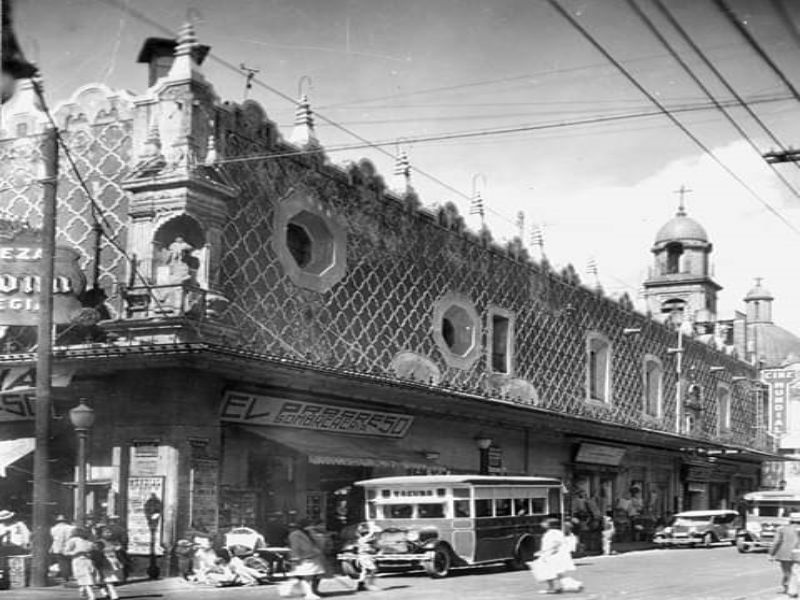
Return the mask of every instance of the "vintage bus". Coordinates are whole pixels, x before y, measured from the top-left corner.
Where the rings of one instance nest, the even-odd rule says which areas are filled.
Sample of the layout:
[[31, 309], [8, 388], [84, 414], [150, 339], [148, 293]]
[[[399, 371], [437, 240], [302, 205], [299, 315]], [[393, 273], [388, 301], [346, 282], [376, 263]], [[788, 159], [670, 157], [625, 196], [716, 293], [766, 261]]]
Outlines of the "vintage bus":
[[[558, 479], [518, 476], [458, 475], [431, 475], [381, 478], [358, 482], [365, 490], [367, 519], [374, 532], [375, 561], [379, 569], [414, 568], [423, 567], [431, 577], [445, 577], [455, 567], [501, 562], [520, 568], [533, 559], [544, 530], [543, 523], [548, 518], [563, 519], [562, 483]], [[346, 546], [338, 557], [344, 572], [354, 576], [358, 573], [356, 546]]]
[[784, 490], [786, 491], [762, 491], [746, 493], [742, 498], [746, 509], [744, 525], [737, 532], [736, 544], [739, 551], [743, 553], [758, 549], [767, 549], [772, 545], [776, 532], [779, 527], [788, 523], [790, 514], [800, 512], [800, 491]]

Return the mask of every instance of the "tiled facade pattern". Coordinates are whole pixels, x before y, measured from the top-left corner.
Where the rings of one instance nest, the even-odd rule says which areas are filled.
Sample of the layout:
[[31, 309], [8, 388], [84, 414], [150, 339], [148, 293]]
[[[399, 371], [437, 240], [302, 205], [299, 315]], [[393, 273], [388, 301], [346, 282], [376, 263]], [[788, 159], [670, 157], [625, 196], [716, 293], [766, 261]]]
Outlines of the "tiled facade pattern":
[[[400, 352], [413, 352], [434, 362], [442, 375], [440, 385], [493, 398], [506, 394], [509, 377], [488, 374], [486, 351], [487, 313], [491, 305], [513, 312], [516, 320], [512, 379], [527, 381], [536, 388], [540, 408], [628, 426], [674, 431], [676, 387], [675, 357], [666, 351], [677, 343], [676, 333], [633, 311], [629, 302], [617, 302], [579, 284], [574, 276], [562, 276], [526, 259], [524, 250], [498, 247], [485, 236], [464, 231], [462, 219], [448, 206], [435, 213], [419, 210], [413, 195], [401, 199], [384, 193], [383, 182], [368, 162], [336, 169], [318, 155], [232, 163], [221, 167], [242, 192], [229, 203], [229, 219], [224, 226], [220, 251], [220, 290], [231, 302], [221, 319], [238, 330], [242, 345], [254, 351], [287, 355], [324, 366], [394, 376], [393, 361]], [[125, 106], [88, 110], [78, 97], [58, 112], [80, 169], [105, 212], [117, 240], [124, 246], [128, 201], [120, 185], [135, 160], [131, 150], [132, 122]], [[288, 278], [272, 246], [274, 209], [292, 190], [314, 195], [347, 232], [347, 266], [344, 278], [324, 293], [299, 288]], [[748, 446], [758, 445], [756, 401], [747, 385], [731, 383], [732, 375], [756, 377], [752, 367], [699, 342], [687, 341], [683, 367], [684, 386], [695, 382], [702, 390], [704, 418], [701, 439], [716, 439], [716, 387], [726, 381], [732, 390], [731, 431], [724, 440]], [[448, 366], [434, 340], [433, 308], [439, 298], [453, 291], [471, 298], [481, 318], [479, 341], [484, 350], [469, 370]], [[221, 159], [290, 150], [253, 102], [241, 107], [228, 103], [216, 109], [217, 150]], [[37, 224], [39, 187], [24, 188], [35, 175], [38, 150], [35, 135], [0, 141], [0, 202], [9, 212]], [[63, 158], [59, 188], [59, 241], [80, 248], [86, 272], [91, 272], [93, 242], [90, 206]], [[586, 401], [586, 336], [590, 331], [604, 334], [612, 344], [612, 397], [607, 404]], [[658, 357], [664, 366], [663, 410], [660, 419], [643, 415], [643, 361], [646, 354]], [[104, 242], [101, 285], [110, 290], [128, 276], [123, 256]], [[641, 334], [623, 335], [623, 328], [641, 328]], [[710, 366], [726, 367], [723, 373], [712, 373]], [[647, 248], [642, 248], [642, 261], [648, 260]]]

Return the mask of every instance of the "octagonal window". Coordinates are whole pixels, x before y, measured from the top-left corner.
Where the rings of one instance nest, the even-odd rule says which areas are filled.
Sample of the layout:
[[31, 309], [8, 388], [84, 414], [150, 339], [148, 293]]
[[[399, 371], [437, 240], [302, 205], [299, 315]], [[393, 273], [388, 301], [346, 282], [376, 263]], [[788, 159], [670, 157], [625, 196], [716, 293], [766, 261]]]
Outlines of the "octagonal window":
[[309, 191], [298, 189], [277, 207], [274, 226], [277, 234], [273, 238], [272, 244], [286, 273], [296, 285], [317, 291], [325, 291], [343, 278], [346, 267], [346, 234], [330, 211]]
[[475, 340], [475, 324], [466, 310], [462, 306], [452, 305], [444, 313], [441, 324], [442, 330], [442, 336], [446, 345], [452, 353], [458, 356], [465, 356], [473, 347]]
[[465, 296], [451, 292], [438, 300], [434, 307], [433, 322], [433, 333], [434, 339], [445, 361], [451, 366], [464, 369], [471, 368], [479, 354], [479, 331], [480, 323], [477, 312], [471, 301]]

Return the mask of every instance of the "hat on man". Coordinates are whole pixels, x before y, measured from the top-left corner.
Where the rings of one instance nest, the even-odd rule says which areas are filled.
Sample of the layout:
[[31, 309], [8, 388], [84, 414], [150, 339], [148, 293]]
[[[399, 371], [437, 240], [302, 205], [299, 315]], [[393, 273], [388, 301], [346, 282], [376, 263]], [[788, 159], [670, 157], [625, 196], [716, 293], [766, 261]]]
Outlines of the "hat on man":
[[789, 516], [789, 521], [792, 523], [800, 523], [800, 512], [791, 512]]
[[57, 523], [62, 522], [68, 522], [68, 520], [65, 515], [61, 514], [58, 514], [55, 519], [56, 524]]
[[16, 513], [12, 511], [6, 510], [0, 510], [0, 521], [8, 520], [12, 518]]

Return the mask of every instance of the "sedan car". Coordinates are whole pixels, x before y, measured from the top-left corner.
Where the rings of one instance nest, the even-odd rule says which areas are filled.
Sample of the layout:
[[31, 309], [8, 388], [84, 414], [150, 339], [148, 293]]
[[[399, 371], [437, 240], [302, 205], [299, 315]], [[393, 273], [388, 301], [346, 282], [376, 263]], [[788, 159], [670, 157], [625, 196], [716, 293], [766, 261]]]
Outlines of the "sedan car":
[[688, 511], [675, 514], [668, 525], [657, 531], [654, 538], [655, 543], [664, 546], [702, 546], [707, 547], [713, 544], [722, 542], [736, 544], [736, 530], [740, 525], [740, 515], [734, 510], [706, 510], [704, 511]]

